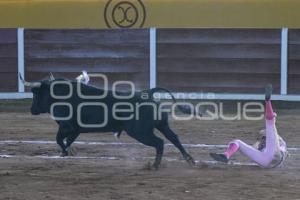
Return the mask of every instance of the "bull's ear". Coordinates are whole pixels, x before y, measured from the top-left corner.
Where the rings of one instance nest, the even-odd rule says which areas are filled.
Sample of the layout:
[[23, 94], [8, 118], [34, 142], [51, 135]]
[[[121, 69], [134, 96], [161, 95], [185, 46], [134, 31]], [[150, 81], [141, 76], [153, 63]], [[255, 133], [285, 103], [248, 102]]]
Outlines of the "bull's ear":
[[49, 80], [51, 81], [55, 80], [55, 79], [52, 73], [50, 71], [49, 76]]

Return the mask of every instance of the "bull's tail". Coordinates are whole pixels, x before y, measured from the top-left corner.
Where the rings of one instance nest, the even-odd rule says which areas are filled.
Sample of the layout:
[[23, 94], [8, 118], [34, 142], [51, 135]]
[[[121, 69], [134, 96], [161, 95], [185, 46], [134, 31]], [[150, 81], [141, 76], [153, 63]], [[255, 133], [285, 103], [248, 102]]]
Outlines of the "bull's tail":
[[[177, 102], [173, 94], [168, 90], [164, 88], [157, 87], [150, 89], [150, 91], [149, 95], [152, 99], [153, 98], [153, 94], [157, 92], [165, 92], [169, 94], [171, 96], [173, 103], [176, 103]], [[197, 113], [195, 109], [194, 107], [193, 110], [188, 106], [178, 105], [177, 104], [178, 109], [182, 112], [186, 114], [192, 114], [196, 115]], [[202, 113], [198, 113], [201, 117], [202, 115]]]

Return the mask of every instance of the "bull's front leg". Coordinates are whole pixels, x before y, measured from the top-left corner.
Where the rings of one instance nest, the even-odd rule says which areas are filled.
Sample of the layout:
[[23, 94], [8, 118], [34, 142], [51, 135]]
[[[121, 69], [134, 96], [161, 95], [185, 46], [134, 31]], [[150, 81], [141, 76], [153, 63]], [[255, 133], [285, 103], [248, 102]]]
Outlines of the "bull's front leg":
[[66, 141], [66, 149], [67, 155], [72, 156], [76, 155], [76, 151], [75, 149], [71, 147], [71, 145], [76, 139], [79, 135], [79, 132], [73, 132], [69, 134], [68, 135]]
[[68, 154], [68, 152], [66, 150], [66, 145], [64, 144], [64, 140], [67, 136], [67, 132], [66, 132], [59, 130], [56, 136], [56, 140], [57, 144], [61, 147], [62, 151], [60, 155], [62, 157], [67, 156]]

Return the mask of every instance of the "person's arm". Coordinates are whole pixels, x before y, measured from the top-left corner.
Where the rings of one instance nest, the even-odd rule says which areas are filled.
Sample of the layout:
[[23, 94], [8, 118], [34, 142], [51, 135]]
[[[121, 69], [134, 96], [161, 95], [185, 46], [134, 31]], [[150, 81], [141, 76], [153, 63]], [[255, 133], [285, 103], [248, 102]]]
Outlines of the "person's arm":
[[286, 149], [286, 143], [282, 138], [282, 137], [278, 135], [279, 143], [279, 144], [281, 147], [285, 147]]

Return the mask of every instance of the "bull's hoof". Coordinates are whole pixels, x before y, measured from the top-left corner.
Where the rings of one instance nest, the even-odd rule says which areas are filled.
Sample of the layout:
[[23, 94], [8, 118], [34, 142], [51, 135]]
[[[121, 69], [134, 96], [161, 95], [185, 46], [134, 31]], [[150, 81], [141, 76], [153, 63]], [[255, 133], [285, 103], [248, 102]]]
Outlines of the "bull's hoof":
[[196, 163], [193, 158], [194, 157], [189, 156], [191, 155], [187, 155], [186, 154], [185, 159], [191, 167], [193, 167], [197, 164]]
[[68, 156], [68, 152], [67, 151], [63, 151], [60, 155], [60, 157], [63, 157]]
[[153, 171], [154, 170], [158, 170], [160, 168], [160, 164], [154, 163], [152, 166]]
[[67, 155], [70, 156], [75, 156], [77, 153], [75, 149], [76, 148], [70, 147], [69, 147], [65, 150], [67, 151]]
[[156, 163], [151, 164], [151, 162], [147, 162], [143, 168], [145, 170], [150, 170], [148, 171], [154, 170], [158, 170], [160, 166], [160, 164], [156, 164]]

